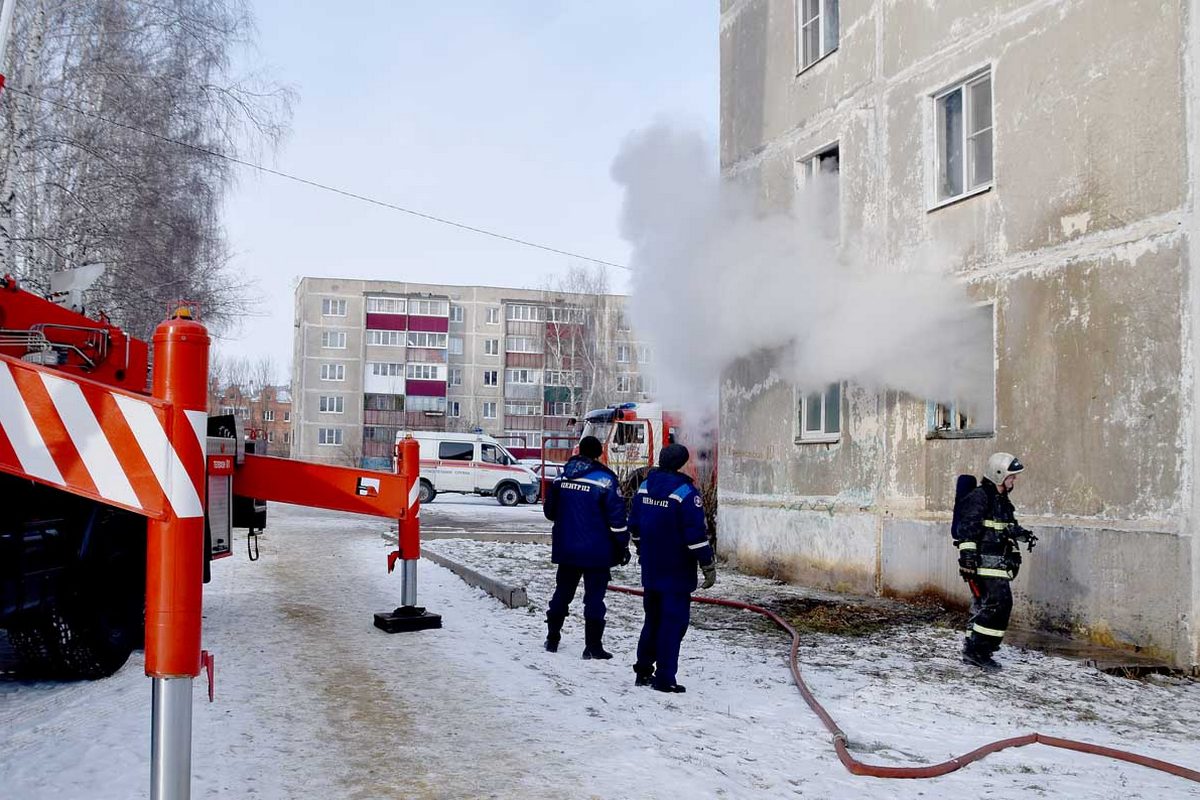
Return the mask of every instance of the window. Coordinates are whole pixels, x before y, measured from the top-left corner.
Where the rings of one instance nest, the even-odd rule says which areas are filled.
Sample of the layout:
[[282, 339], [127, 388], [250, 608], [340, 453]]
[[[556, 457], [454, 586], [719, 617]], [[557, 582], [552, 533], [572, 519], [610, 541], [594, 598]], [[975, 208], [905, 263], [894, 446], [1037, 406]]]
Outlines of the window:
[[321, 345], [323, 348], [336, 349], [346, 349], [347, 335], [345, 331], [323, 331], [321, 335]]
[[449, 313], [449, 303], [445, 300], [417, 299], [408, 299], [408, 310], [410, 314], [421, 316], [437, 316], [446, 317]]
[[408, 379], [421, 380], [442, 380], [440, 366], [436, 364], [418, 363], [408, 363], [406, 370], [406, 376]]
[[545, 317], [545, 308], [541, 306], [518, 304], [508, 304], [506, 318], [510, 321], [544, 321]]
[[474, 442], [461, 442], [445, 441], [439, 443], [438, 452], [438, 458], [442, 460], [452, 460], [471, 461], [474, 457]]
[[797, 162], [796, 181], [798, 191], [816, 187], [827, 195], [818, 198], [817, 217], [822, 223], [823, 232], [836, 236], [839, 229], [840, 209], [839, 193], [840, 189], [838, 179], [840, 168], [840, 155], [838, 145], [833, 145], [822, 150]]
[[284, 413], [283, 420], [285, 423], [291, 421], [291, 415], [290, 411], [285, 411]]
[[346, 317], [347, 300], [343, 299], [331, 299], [327, 298], [322, 300], [322, 316], [329, 316]]
[[483, 402], [483, 419], [495, 419], [496, 415], [497, 403], [493, 401]]
[[640, 364], [649, 364], [652, 360], [652, 350], [650, 346], [646, 345], [638, 345], [636, 349], [637, 362]]
[[406, 311], [406, 300], [402, 298], [378, 297], [369, 297], [367, 301], [366, 313], [396, 314], [404, 314]]
[[404, 395], [382, 394], [366, 394], [364, 397], [364, 408], [369, 410], [388, 411], [404, 411]]
[[267, 431], [267, 442], [272, 444], [275, 440], [275, 435], [273, 431]]
[[840, 439], [841, 428], [840, 423], [842, 390], [840, 383], [833, 383], [820, 392], [802, 392], [798, 404], [798, 431], [797, 442], [834, 442]]
[[291, 444], [291, 432], [286, 430], [283, 434], [283, 444]]
[[619, 363], [629, 363], [631, 360], [630, 356], [631, 352], [630, 346], [622, 344], [617, 346], [616, 351], [616, 361]]
[[367, 362], [371, 375], [376, 376], [398, 377], [404, 375], [404, 364], [395, 362]]
[[552, 402], [546, 404], [546, 414], [552, 416], [561, 416], [566, 417], [573, 416], [577, 416], [576, 404], [568, 402]]
[[441, 348], [443, 349], [447, 347], [447, 334], [443, 333], [438, 333], [418, 331], [409, 331], [407, 335], [407, 342], [409, 347], [435, 348]]
[[438, 413], [444, 413], [446, 409], [446, 398], [440, 397], [414, 396], [410, 395], [406, 397], [406, 410], [413, 412]]
[[645, 375], [637, 375], [634, 384], [634, 391], [643, 394], [654, 394], [657, 390], [656, 381], [651, 376]]
[[505, 341], [506, 345], [506, 352], [527, 353], [542, 353], [541, 343], [539, 339], [535, 337], [523, 336], [508, 336]]
[[499, 339], [485, 339], [484, 344], [484, 351], [485, 355], [499, 355]]
[[449, 370], [449, 375], [448, 384], [452, 386], [458, 386], [462, 385], [463, 371], [462, 367], [451, 367]]
[[618, 375], [616, 382], [616, 391], [619, 393], [629, 393], [632, 389], [632, 380], [633, 376], [628, 374]]
[[839, 37], [839, 15], [838, 0], [797, 0], [796, 6], [797, 14], [799, 72], [802, 71], [837, 49]]
[[537, 416], [542, 414], [542, 404], [538, 402], [506, 402], [505, 407], [505, 412], [507, 415], [520, 416]]
[[935, 106], [937, 149], [937, 172], [936, 201], [940, 203], [989, 187], [993, 179], [992, 89], [990, 71], [967, 80], [934, 97]]
[[580, 371], [558, 370], [547, 370], [545, 373], [545, 386], [570, 387], [582, 387], [582, 374]]
[[447, 401], [447, 416], [456, 418], [461, 416], [461, 406], [459, 401]]
[[464, 310], [461, 305], [451, 304], [450, 311], [449, 322], [462, 323], [464, 320]]
[[327, 381], [345, 381], [345, 364], [322, 363], [320, 367], [320, 379]]
[[629, 332], [631, 328], [630, 324], [624, 312], [617, 312], [616, 327], [619, 332]]
[[500, 320], [500, 309], [496, 307], [489, 307], [487, 310], [487, 316], [486, 320], [487, 324], [499, 324]]
[[463, 338], [454, 336], [448, 338], [448, 352], [452, 355], [463, 355]]
[[485, 370], [483, 373], [483, 382], [484, 386], [498, 386], [498, 370]]
[[404, 331], [386, 330], [370, 330], [366, 330], [368, 346], [403, 346], [406, 340]]
[[318, 428], [318, 445], [341, 445], [343, 441], [341, 429], [333, 428]]
[[928, 401], [927, 406], [927, 438], [984, 438], [994, 436], [995, 429], [994, 318], [994, 304], [988, 303], [976, 307], [966, 324], [953, 334], [959, 344], [965, 343], [972, 356], [970, 363], [987, 366], [985, 370], [971, 377], [971, 394], [948, 401]]
[[585, 312], [583, 308], [564, 306], [556, 306], [546, 309], [547, 321], [563, 324], [577, 324], [582, 322], [585, 318]]
[[339, 395], [333, 396], [319, 396], [319, 413], [344, 413], [344, 397]]
[[[504, 443], [508, 448], [516, 447], [537, 449], [541, 447], [541, 435], [540, 431], [517, 431], [506, 431], [504, 437]], [[574, 447], [576, 442], [568, 440], [565, 450]]]
[[275, 412], [271, 409], [266, 409], [263, 414], [263, 420], [266, 422], [275, 422]]
[[540, 383], [540, 371], [535, 369], [506, 369], [506, 383], [511, 384], [536, 384]]

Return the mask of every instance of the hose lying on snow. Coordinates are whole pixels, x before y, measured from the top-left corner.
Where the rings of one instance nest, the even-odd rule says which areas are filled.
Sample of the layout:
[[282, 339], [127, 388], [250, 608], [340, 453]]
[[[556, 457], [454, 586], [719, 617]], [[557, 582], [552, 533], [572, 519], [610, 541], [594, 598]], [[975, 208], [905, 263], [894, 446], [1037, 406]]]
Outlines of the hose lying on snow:
[[[932, 778], [955, 771], [990, 754], [1009, 748], [1039, 743], [1044, 745], [1098, 755], [1148, 767], [1200, 783], [1200, 772], [1165, 761], [1099, 745], [1035, 733], [995, 741], [941, 763], [917, 767], [896, 767], [867, 764], [859, 760], [849, 752], [846, 736], [823, 706], [818, 702], [803, 680], [798, 664], [800, 637], [794, 627], [776, 613], [756, 605], [726, 599], [692, 596], [692, 602], [752, 611], [768, 618], [792, 637], [790, 653], [790, 668], [795, 683], [803, 698], [831, 734], [835, 750], [843, 766], [852, 774], [885, 778]], [[641, 596], [643, 590], [610, 584], [608, 590]]]

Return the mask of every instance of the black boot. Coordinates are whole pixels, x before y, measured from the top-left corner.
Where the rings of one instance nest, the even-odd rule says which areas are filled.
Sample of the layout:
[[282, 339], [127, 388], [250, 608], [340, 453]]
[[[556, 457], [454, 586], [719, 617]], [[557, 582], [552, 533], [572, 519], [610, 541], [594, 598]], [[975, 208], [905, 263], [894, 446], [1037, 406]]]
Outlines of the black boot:
[[605, 628], [605, 620], [585, 619], [585, 649], [582, 656], [583, 659], [610, 659], [614, 656], [603, 649], [602, 642], [603, 632]]
[[1001, 665], [992, 658], [991, 654], [982, 652], [972, 647], [969, 641], [964, 646], [962, 658], [963, 662], [970, 665], [978, 667], [986, 672], [995, 672], [1001, 670]]
[[548, 634], [544, 645], [547, 652], [557, 652], [559, 641], [560, 643], [561, 629], [566, 616], [553, 615], [548, 612], [547, 617]]
[[633, 667], [636, 674], [635, 682], [635, 686], [650, 686], [652, 683], [654, 671], [653, 665], [649, 666], [644, 666], [636, 663]]
[[651, 686], [657, 691], [668, 693], [682, 693], [686, 692], [685, 687], [679, 684], [660, 685], [656, 683]]

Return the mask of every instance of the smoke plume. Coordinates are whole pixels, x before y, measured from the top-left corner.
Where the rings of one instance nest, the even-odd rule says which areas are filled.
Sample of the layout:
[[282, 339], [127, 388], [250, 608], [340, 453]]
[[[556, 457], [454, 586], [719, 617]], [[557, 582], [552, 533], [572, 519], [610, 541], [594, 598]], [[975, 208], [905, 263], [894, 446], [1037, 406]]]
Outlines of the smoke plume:
[[632, 244], [632, 313], [635, 330], [654, 347], [659, 396], [665, 405], [712, 418], [722, 372], [743, 357], [768, 352], [780, 377], [811, 393], [839, 380], [870, 388], [903, 390], [923, 399], [964, 402], [990, 413], [992, 361], [991, 324], [944, 269], [949, 260], [930, 251], [911, 254], [904, 263], [885, 263], [870, 242], [838, 242], [837, 175], [816, 175], [795, 197], [789, 211], [762, 212], [755, 191], [720, 178], [712, 148], [699, 133], [662, 123], [628, 136], [612, 166], [613, 178], [624, 190], [620, 233]]

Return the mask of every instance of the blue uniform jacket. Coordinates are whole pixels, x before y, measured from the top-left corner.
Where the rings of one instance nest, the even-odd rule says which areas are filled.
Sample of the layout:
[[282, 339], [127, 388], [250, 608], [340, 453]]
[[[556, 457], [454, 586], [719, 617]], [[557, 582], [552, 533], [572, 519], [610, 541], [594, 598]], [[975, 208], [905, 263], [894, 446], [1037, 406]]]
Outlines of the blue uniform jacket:
[[629, 527], [634, 541], [640, 543], [640, 559], [643, 588], [666, 592], [689, 593], [697, 588], [697, 564], [708, 565], [714, 562], [714, 553], [708, 541], [702, 499], [689, 477], [680, 473], [654, 470], [636, 491], [629, 520]]
[[602, 464], [581, 456], [575, 456], [568, 461], [561, 475], [548, 488], [543, 508], [545, 517], [554, 522], [552, 533], [552, 563], [586, 569], [610, 567], [619, 563], [621, 555], [629, 543], [625, 502], [618, 492], [618, 480], [614, 473]]

